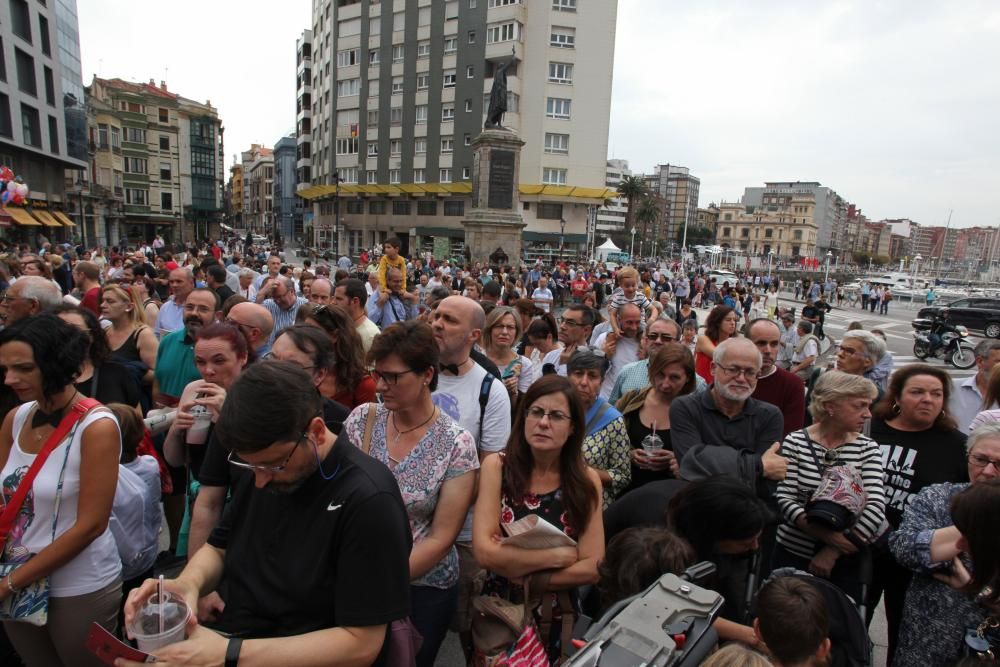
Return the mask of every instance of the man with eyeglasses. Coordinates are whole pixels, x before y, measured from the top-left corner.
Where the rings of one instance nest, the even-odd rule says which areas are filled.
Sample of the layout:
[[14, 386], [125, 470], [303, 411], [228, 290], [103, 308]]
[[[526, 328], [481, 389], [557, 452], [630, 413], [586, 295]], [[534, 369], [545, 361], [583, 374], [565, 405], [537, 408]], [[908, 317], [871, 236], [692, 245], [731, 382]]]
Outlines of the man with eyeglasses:
[[[212, 664], [236, 664], [241, 657], [248, 664], [315, 664], [333, 658], [333, 664], [384, 664], [390, 623], [409, 614], [409, 557], [412, 541], [407, 514], [395, 478], [386, 467], [328, 429], [321, 418], [321, 400], [307, 372], [288, 362], [271, 361], [250, 366], [231, 386], [215, 427], [221, 445], [229, 451], [230, 465], [244, 472], [235, 476], [230, 510], [176, 579], [164, 581], [165, 589], [182, 595], [193, 610], [201, 597], [217, 589], [226, 603], [211, 630], [195, 624], [186, 640], [155, 651], [160, 660], [180, 664], [199, 654]], [[126, 613], [129, 620], [157, 585], [148, 580], [127, 599]]]
[[783, 437], [802, 428], [805, 420], [805, 390], [803, 381], [796, 375], [777, 366], [776, 362], [782, 346], [780, 329], [774, 321], [766, 318], [759, 318], [750, 322], [748, 333], [749, 337], [760, 353], [762, 362], [755, 389], [752, 395], [755, 399], [769, 403], [781, 410], [783, 417]]
[[9, 287], [0, 299], [0, 319], [5, 327], [24, 318], [54, 309], [62, 303], [62, 295], [58, 287], [51, 281], [39, 276], [23, 276]]
[[246, 338], [250, 346], [255, 352], [258, 359], [262, 358], [268, 354], [270, 349], [270, 342], [274, 321], [270, 312], [262, 305], [249, 302], [243, 302], [232, 306], [225, 321], [238, 327]]
[[567, 362], [577, 347], [586, 346], [592, 330], [595, 317], [594, 311], [587, 306], [580, 305], [567, 308], [559, 321], [558, 338], [563, 347], [553, 349], [542, 358], [542, 374], [555, 373], [567, 377]]
[[263, 291], [269, 292], [269, 298], [263, 301], [262, 306], [267, 309], [273, 319], [273, 327], [268, 341], [269, 345], [273, 344], [274, 339], [280, 331], [294, 324], [298, 310], [303, 305], [308, 303], [307, 299], [297, 296], [294, 281], [291, 277], [281, 276], [279, 278], [266, 284]]
[[391, 268], [386, 271], [386, 288], [377, 287], [369, 299], [367, 307], [369, 317], [381, 330], [396, 322], [411, 319], [417, 315], [417, 294], [404, 291], [402, 274], [399, 269]]
[[[616, 380], [608, 400], [611, 404], [615, 404], [622, 396], [632, 390], [644, 388], [649, 385], [648, 362], [655, 352], [668, 342], [680, 341], [680, 327], [675, 320], [662, 315], [651, 323], [642, 337], [642, 359], [629, 364], [623, 367]], [[695, 373], [696, 387], [695, 392], [703, 391], [708, 387], [704, 380]]]
[[154, 328], [154, 334], [161, 339], [171, 332], [184, 328], [184, 307], [187, 297], [195, 287], [194, 276], [188, 268], [175, 268], [168, 273], [168, 283], [172, 296], [161, 305]]
[[784, 478], [788, 460], [778, 454], [784, 419], [776, 406], [752, 398], [762, 363], [760, 354], [752, 342], [743, 338], [729, 338], [715, 349], [711, 366], [713, 382], [708, 391], [679, 397], [672, 403], [670, 411], [671, 437], [674, 451], [680, 462], [682, 478], [691, 482], [720, 473], [736, 477], [756, 489], [761, 498], [772, 500], [777, 482]]
[[643, 318], [643, 313], [638, 306], [632, 303], [627, 303], [621, 307], [618, 315], [621, 332], [617, 334], [610, 332], [603, 334], [596, 342], [595, 347], [603, 351], [609, 360], [610, 364], [600, 390], [600, 395], [606, 399], [610, 396], [618, 376], [626, 365], [633, 363], [639, 359], [641, 329]]

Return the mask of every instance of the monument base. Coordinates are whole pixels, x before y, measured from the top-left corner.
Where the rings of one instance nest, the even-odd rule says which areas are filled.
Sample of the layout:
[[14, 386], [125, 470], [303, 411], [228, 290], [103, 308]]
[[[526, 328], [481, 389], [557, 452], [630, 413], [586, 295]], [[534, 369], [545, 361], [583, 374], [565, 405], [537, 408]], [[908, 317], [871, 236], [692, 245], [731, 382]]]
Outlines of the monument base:
[[520, 263], [522, 252], [522, 232], [526, 224], [519, 213], [515, 213], [473, 209], [468, 217], [462, 221], [465, 231], [466, 256], [474, 265], [477, 261], [485, 265], [493, 264], [496, 258], [506, 256], [505, 264], [516, 266]]

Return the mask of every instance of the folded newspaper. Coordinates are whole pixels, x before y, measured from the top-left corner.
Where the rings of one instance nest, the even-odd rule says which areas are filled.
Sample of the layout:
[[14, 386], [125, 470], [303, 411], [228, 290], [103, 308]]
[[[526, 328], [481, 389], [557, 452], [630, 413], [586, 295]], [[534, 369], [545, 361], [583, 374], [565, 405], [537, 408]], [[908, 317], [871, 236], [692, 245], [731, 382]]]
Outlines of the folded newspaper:
[[537, 515], [531, 514], [511, 523], [501, 525], [507, 536], [502, 543], [528, 549], [538, 549], [571, 546], [576, 546], [576, 542], [561, 530], [549, 522]]

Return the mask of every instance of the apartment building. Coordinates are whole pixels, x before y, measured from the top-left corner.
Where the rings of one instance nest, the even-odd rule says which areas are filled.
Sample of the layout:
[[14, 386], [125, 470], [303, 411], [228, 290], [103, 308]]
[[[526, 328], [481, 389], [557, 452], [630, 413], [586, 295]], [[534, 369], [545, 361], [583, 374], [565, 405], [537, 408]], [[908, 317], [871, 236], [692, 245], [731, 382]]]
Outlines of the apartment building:
[[[299, 194], [311, 202], [317, 245], [335, 245], [353, 255], [393, 234], [402, 238], [405, 252], [443, 249], [441, 238], [449, 239], [445, 253], [460, 254], [465, 236], [461, 221], [471, 207], [472, 141], [482, 129], [495, 70], [507, 61], [508, 109], [502, 124], [526, 142], [520, 155], [519, 192], [525, 222], [524, 245], [534, 257], [558, 246], [562, 225], [567, 248], [582, 250], [586, 246], [588, 223], [606, 195], [606, 163], [617, 0], [338, 0], [334, 2], [313, 1], [313, 28], [299, 40], [298, 146], [308, 145], [311, 187], [300, 188]], [[312, 88], [305, 86], [307, 44]], [[300, 154], [300, 182], [305, 171]]]
[[276, 227], [284, 240], [300, 239], [303, 235], [303, 212], [304, 200], [296, 196], [297, 184], [297, 139], [293, 135], [280, 138], [273, 148], [274, 171], [273, 198], [273, 210]]
[[746, 187], [742, 200], [746, 206], [761, 207], [778, 207], [789, 196], [812, 195], [815, 202], [815, 218], [819, 231], [816, 248], [821, 254], [832, 249], [837, 255], [841, 249], [849, 245], [846, 236], [847, 203], [836, 191], [817, 182], [766, 182], [764, 187]]
[[[612, 238], [617, 245], [621, 246], [629, 232], [625, 228], [628, 207], [626, 198], [616, 195], [606, 200], [605, 205], [598, 209], [596, 215], [596, 224], [597, 244], [601, 243], [606, 238]], [[625, 176], [633, 175], [626, 160], [618, 159], [609, 159], [606, 164], [606, 171], [605, 184], [608, 188], [616, 191]]]
[[228, 225], [234, 229], [245, 230], [243, 198], [244, 188], [243, 165], [235, 160], [234, 155], [234, 163], [230, 168], [230, 178], [228, 184], [228, 188], [229, 194], [226, 213], [227, 213]]
[[53, 0], [49, 2], [30, 2], [26, 0], [11, 0], [0, 5], [0, 164], [8, 166], [30, 186], [27, 207], [9, 206], [0, 209], [0, 227], [6, 237], [32, 240], [35, 232], [42, 232], [52, 240], [63, 240], [78, 232], [72, 202], [79, 203], [78, 196], [72, 194], [76, 181], [66, 182], [65, 171], [85, 168], [87, 160], [87, 127], [81, 69], [76, 0]]
[[242, 162], [244, 189], [244, 219], [247, 229], [255, 233], [265, 235], [276, 234], [274, 211], [274, 157], [272, 149], [256, 144], [252, 144], [250, 150], [242, 152]]
[[816, 202], [810, 193], [785, 194], [779, 203], [772, 197], [768, 204], [762, 207], [749, 206], [741, 202], [724, 202], [719, 204], [715, 243], [727, 249], [738, 250], [751, 255], [765, 256], [774, 251], [777, 259], [793, 260], [808, 257], [817, 257], [818, 224], [815, 218]]
[[653, 174], [644, 176], [649, 192], [658, 196], [662, 202], [662, 219], [659, 226], [660, 238], [656, 239], [662, 248], [667, 249], [674, 245], [679, 247], [683, 240], [685, 227], [692, 229], [696, 226], [700, 189], [700, 179], [690, 174], [690, 169], [677, 165], [663, 164], [655, 166]]

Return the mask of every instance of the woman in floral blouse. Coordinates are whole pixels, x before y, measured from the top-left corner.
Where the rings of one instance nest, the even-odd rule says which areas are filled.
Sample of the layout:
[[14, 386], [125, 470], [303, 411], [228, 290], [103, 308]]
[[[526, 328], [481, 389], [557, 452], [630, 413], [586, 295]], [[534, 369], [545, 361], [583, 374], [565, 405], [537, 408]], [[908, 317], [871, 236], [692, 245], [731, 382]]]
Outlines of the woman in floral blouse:
[[631, 446], [627, 428], [621, 413], [599, 394], [608, 366], [608, 359], [600, 353], [585, 347], [574, 352], [567, 364], [567, 375], [583, 405], [585, 420], [583, 454], [586, 461], [600, 476], [603, 487], [603, 505], [605, 509], [628, 487], [631, 479]]
[[411, 619], [423, 637], [423, 644], [417, 656], [417, 667], [429, 667], [433, 664], [457, 601], [459, 568], [455, 542], [472, 501], [479, 460], [473, 437], [433, 404], [431, 394], [437, 385], [438, 349], [430, 326], [414, 319], [391, 325], [375, 338], [369, 353], [377, 389], [383, 395], [383, 404], [366, 403], [357, 407], [344, 424], [349, 441], [388, 466], [396, 478], [409, 515], [413, 544], [409, 560], [411, 584]]
[[[484, 594], [502, 596], [513, 601], [523, 598], [522, 582], [530, 575], [544, 571], [551, 572], [545, 592], [562, 590], [598, 582], [597, 566], [604, 554], [604, 540], [600, 496], [601, 482], [596, 471], [585, 466], [582, 456], [584, 413], [581, 403], [567, 378], [552, 374], [543, 377], [534, 383], [524, 396], [515, 417], [506, 451], [486, 457], [483, 462], [473, 526], [473, 549], [476, 560], [488, 571]], [[562, 531], [576, 542], [575, 546], [530, 549], [504, 543], [502, 526], [532, 514], [537, 515]], [[548, 647], [550, 662], [558, 659], [560, 609], [554, 610]], [[542, 604], [553, 604], [549, 596], [544, 596]], [[541, 616], [535, 608], [536, 620]]]

